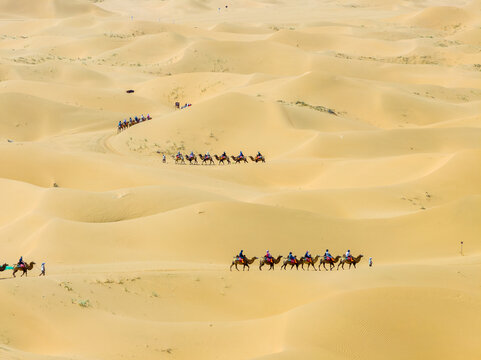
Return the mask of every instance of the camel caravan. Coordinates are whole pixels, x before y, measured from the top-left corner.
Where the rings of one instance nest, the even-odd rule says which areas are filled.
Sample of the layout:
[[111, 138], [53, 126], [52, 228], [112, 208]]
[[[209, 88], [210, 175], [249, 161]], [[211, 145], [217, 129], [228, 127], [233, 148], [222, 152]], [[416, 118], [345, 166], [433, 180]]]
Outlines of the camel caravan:
[[[8, 264], [4, 263], [4, 264], [0, 266], [0, 272], [2, 272], [8, 270], [12, 270], [12, 276], [16, 278], [16, 273], [19, 272], [21, 273], [21, 277], [25, 275], [26, 277], [28, 272], [29, 271], [33, 270], [34, 266], [36, 263], [32, 261], [32, 262], [28, 263], [23, 260], [22, 256], [19, 261], [15, 265], [9, 266]], [[42, 263], [40, 269], [40, 276], [44, 276], [45, 274], [45, 263]]]
[[118, 133], [119, 133], [139, 123], [152, 119], [152, 118], [148, 113], [146, 117], [142, 114], [140, 117], [136, 116], [134, 118], [130, 117], [128, 121], [125, 119], [122, 121], [119, 120], [117, 127]]
[[[222, 165], [234, 163], [236, 164], [241, 163], [248, 163], [248, 158], [250, 158], [252, 162], [256, 163], [261, 162], [266, 163], [265, 157], [259, 152], [258, 152], [256, 156], [246, 156], [240, 151], [239, 155], [235, 156], [228, 156], [224, 151], [220, 156], [216, 154], [211, 156], [209, 152], [205, 154], [198, 154], [196, 155], [193, 151], [189, 154], [183, 154], [179, 151], [177, 154], [172, 156], [175, 164], [186, 164], [187, 162], [192, 165], [194, 164], [211, 165], [215, 165], [216, 160], [218, 165]], [[163, 162], [165, 163], [165, 154]]]
[[[330, 254], [327, 249], [323, 256], [319, 255], [314, 257], [307, 251], [305, 255], [299, 258], [291, 252], [286, 256], [281, 265], [281, 269], [287, 270], [287, 266], [290, 266], [291, 271], [293, 268], [305, 270], [305, 265], [308, 271], [312, 267], [314, 271], [321, 270], [321, 264], [325, 270], [328, 271], [326, 264], [329, 266], [329, 271], [331, 271], [337, 266], [337, 271], [341, 267], [343, 271], [345, 265], [349, 265], [350, 270], [352, 265], [355, 269], [357, 264], [361, 261], [363, 255], [356, 256], [351, 255], [350, 250], [341, 256], [339, 255], [335, 257]], [[259, 270], [266, 266], [268, 267], [268, 270], [274, 270], [276, 264], [280, 264], [283, 257], [281, 254], [276, 258], [270, 255], [269, 251], [262, 257], [260, 259], [258, 257], [248, 258], [241, 249], [239, 254], [235, 256], [230, 266], [230, 272], [234, 266], [239, 272], [238, 266], [243, 266], [243, 271], [247, 268], [248, 272], [255, 260], [259, 259]], [[372, 266], [372, 259], [370, 257], [369, 266]]]

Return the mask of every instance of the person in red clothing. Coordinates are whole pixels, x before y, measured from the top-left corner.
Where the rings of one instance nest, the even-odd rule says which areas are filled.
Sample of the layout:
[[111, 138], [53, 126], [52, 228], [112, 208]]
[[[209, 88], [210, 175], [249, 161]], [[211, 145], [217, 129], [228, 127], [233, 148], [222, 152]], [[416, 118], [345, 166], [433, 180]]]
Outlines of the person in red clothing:
[[266, 261], [270, 263], [272, 263], [273, 259], [273, 258], [270, 253], [268, 249], [265, 256]]

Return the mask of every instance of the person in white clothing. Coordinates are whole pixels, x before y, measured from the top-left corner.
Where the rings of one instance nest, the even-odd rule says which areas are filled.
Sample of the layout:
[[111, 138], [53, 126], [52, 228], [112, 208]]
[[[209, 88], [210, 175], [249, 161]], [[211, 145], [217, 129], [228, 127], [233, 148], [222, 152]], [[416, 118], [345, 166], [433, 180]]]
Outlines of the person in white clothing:
[[40, 272], [39, 276], [45, 276], [45, 263], [44, 261], [41, 265], [41, 274]]

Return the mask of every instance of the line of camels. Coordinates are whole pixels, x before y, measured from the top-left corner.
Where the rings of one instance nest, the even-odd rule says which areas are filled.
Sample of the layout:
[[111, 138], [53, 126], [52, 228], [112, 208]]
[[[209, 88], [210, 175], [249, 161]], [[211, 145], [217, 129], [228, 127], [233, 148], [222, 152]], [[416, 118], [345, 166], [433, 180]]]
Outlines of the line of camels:
[[149, 115], [148, 114], [146, 118], [142, 113], [142, 116], [140, 117], [135, 116], [134, 118], [130, 117], [129, 120], [129, 121], [120, 122], [117, 126], [117, 131], [120, 132], [129, 128], [144, 121], [151, 120], [152, 120], [152, 117]]
[[15, 274], [20, 271], [22, 272], [22, 275], [20, 276], [27, 276], [27, 272], [32, 270], [35, 264], [35, 262], [31, 262], [28, 264], [25, 265], [27, 266], [20, 266], [17, 264], [13, 266], [9, 266], [8, 264], [4, 263], [4, 264], [0, 266], [0, 272], [2, 272], [6, 270], [8, 268], [14, 271], [13, 272], [12, 274], [14, 278], [15, 277], [17, 276]]
[[205, 154], [192, 155], [184, 154], [177, 154], [172, 156], [176, 164], [186, 164], [186, 160], [191, 164], [199, 164], [199, 159], [202, 165], [206, 164], [211, 165], [215, 165], [214, 159], [218, 162], [218, 166], [219, 165], [231, 164], [231, 159], [236, 164], [244, 162], [244, 163], [248, 163], [248, 157], [251, 161], [256, 163], [261, 162], [265, 163], [266, 161], [264, 155], [258, 156], [232, 156], [222, 155], [220, 156], [216, 154], [215, 155]]
[[[292, 270], [295, 266], [297, 271], [301, 265], [302, 270], [305, 270], [303, 265], [307, 265], [307, 271], [311, 267], [316, 271], [321, 269], [321, 264], [327, 272], [326, 264], [328, 264], [331, 272], [337, 262], [337, 271], [341, 266], [344, 271], [344, 265], [348, 264], [350, 269], [352, 265], [356, 269], [356, 264], [360, 262], [363, 256], [362, 254], [358, 256], [346, 258], [345, 255], [327, 258], [327, 259], [323, 256], [318, 255], [312, 258], [308, 258], [302, 257], [298, 260], [296, 255], [291, 259], [286, 258], [281, 265], [281, 269], [287, 270], [287, 266], [290, 265]], [[230, 266], [230, 272], [234, 266], [239, 272], [238, 265], [243, 265], [243, 272], [247, 266], [248, 272], [251, 266], [258, 257], [248, 258], [245, 256], [242, 258], [235, 256]], [[275, 265], [280, 263], [283, 256], [281, 255], [276, 258], [269, 260], [265, 257], [259, 258], [259, 270], [262, 270], [263, 265], [269, 266], [269, 270], [274, 270]], [[319, 260], [318, 269], [316, 269], [316, 265]]]

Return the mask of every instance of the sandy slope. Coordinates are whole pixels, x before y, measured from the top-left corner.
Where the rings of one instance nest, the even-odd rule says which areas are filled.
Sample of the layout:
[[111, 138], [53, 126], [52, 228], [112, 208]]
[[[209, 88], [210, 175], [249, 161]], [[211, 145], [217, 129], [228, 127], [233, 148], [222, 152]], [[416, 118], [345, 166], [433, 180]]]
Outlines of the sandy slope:
[[[0, 359], [265, 359], [320, 358], [343, 359], [479, 359], [481, 355], [481, 81], [481, 1], [393, 1], [163, 0], [70, 0], [4, 1], [0, 8], [0, 184], [0, 262], [12, 264], [21, 256], [38, 263], [27, 278], [11, 279], [11, 271], [0, 272]], [[365, 257], [355, 271], [258, 271], [257, 261], [249, 272], [228, 271], [232, 256], [242, 248], [249, 255], [304, 253], [322, 254], [327, 247], [334, 255], [350, 250]], [[176, 165], [170, 156], [180, 150], [185, 153], [265, 153], [267, 164]], [[154, 119], [117, 134], [117, 121], [140, 114], [151, 114]], [[39, 263], [47, 262], [47, 277], [38, 279]], [[194, 105], [182, 111], [173, 109], [175, 101]], [[374, 268], [367, 267], [368, 257], [374, 258]]]

